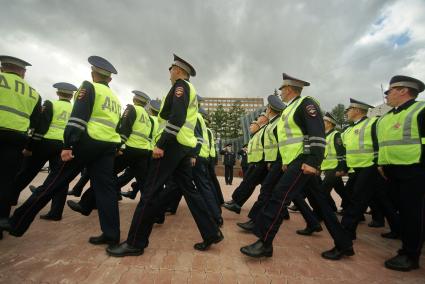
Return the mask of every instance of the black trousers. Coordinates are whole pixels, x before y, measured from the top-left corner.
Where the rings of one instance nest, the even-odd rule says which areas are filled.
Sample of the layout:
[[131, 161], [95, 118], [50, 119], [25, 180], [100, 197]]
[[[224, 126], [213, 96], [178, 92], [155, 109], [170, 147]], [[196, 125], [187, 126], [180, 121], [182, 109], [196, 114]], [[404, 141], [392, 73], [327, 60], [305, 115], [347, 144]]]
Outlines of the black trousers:
[[231, 165], [225, 165], [225, 180], [226, 184], [232, 184], [233, 178], [233, 166]]
[[260, 192], [258, 196], [257, 200], [253, 205], [248, 214], [248, 216], [251, 220], [255, 220], [257, 215], [260, 211], [262, 207], [266, 205], [270, 198], [272, 193], [272, 191], [277, 182], [283, 174], [281, 160], [272, 162], [268, 171], [268, 172], [261, 185]]
[[86, 168], [84, 168], [81, 172], [81, 176], [79, 180], [75, 185], [72, 190], [73, 190], [76, 195], [81, 195], [82, 192], [85, 186], [88, 182], [90, 179], [90, 177]]
[[213, 238], [218, 234], [218, 228], [214, 220], [210, 217], [205, 203], [199, 191], [194, 187], [193, 183], [192, 170], [189, 153], [191, 149], [181, 145], [176, 141], [170, 141], [164, 151], [164, 157], [160, 159], [152, 159], [148, 172], [143, 194], [135, 210], [128, 235], [127, 239], [127, 243], [133, 246], [140, 248], [146, 247], [152, 230], [154, 218], [159, 215], [165, 206], [169, 204], [172, 188], [167, 187], [163, 190], [163, 185], [171, 178], [177, 183], [178, 187], [182, 192], [203, 239], [206, 240]]
[[210, 176], [210, 179], [213, 185], [216, 192], [217, 197], [218, 197], [220, 207], [224, 203], [224, 199], [220, 185], [215, 172], [215, 158], [209, 158], [208, 168]]
[[331, 206], [334, 211], [337, 211], [337, 206], [334, 200], [331, 195], [331, 192], [333, 188], [337, 194], [341, 197], [341, 208], [344, 203], [344, 199], [348, 199], [346, 191], [344, 189], [344, 183], [342, 179], [342, 177], [338, 177], [335, 175], [336, 171], [334, 170], [327, 170], [323, 172], [324, 174], [324, 178], [322, 182], [322, 188], [325, 192], [327, 194], [327, 198]]
[[[132, 168], [125, 177], [121, 181], [128, 181], [132, 180], [127, 178], [131, 175], [134, 174], [137, 182], [143, 186], [148, 169], [149, 161], [151, 157], [151, 151], [129, 147], [125, 147], [127, 148], [123, 151], [123, 154], [116, 157], [114, 163], [113, 186], [116, 193], [119, 193], [121, 188], [122, 184], [118, 184], [117, 174], [121, 172], [128, 167]], [[79, 203], [86, 214], [90, 214], [92, 210], [96, 208], [96, 196], [94, 188], [90, 186], [84, 193], [81, 198]]]
[[381, 202], [383, 212], [389, 223], [391, 229], [397, 233], [399, 225], [399, 221], [396, 213], [394, 207], [389, 200], [388, 196], [382, 191], [385, 186], [383, 180], [380, 176], [375, 165], [367, 168], [356, 168], [354, 174], [350, 178], [352, 182], [350, 203], [344, 211], [344, 215], [341, 221], [342, 226], [347, 230], [354, 240], [356, 237], [356, 230], [359, 223], [364, 212], [367, 208], [370, 202], [375, 196], [379, 196], [378, 200]]
[[256, 186], [262, 183], [266, 176], [268, 172], [267, 170], [267, 166], [265, 162], [252, 163], [247, 171], [247, 175], [243, 179], [239, 186], [235, 189], [232, 195], [232, 199], [240, 206], [244, 206], [242, 205], [247, 201], [254, 191]]
[[96, 203], [98, 208], [100, 225], [103, 234], [108, 238], [119, 241], [120, 237], [120, 229], [118, 204], [117, 195], [112, 181], [113, 166], [116, 149], [116, 144], [94, 140], [84, 135], [79, 142], [73, 149], [74, 158], [70, 161], [66, 162], [61, 162], [57, 170], [51, 171], [42, 186], [43, 190], [38, 190], [36, 194], [31, 195], [20, 207], [15, 210], [10, 220], [12, 227], [10, 233], [16, 236], [20, 236], [24, 234], [38, 213], [51, 199], [54, 195], [68, 184], [79, 174], [83, 167], [87, 166], [91, 182], [96, 194]]
[[405, 166], [385, 166], [384, 169], [385, 173], [389, 180], [398, 190], [399, 209], [401, 222], [401, 231], [402, 247], [398, 254], [405, 254], [418, 261], [420, 257], [425, 238], [425, 167], [418, 165], [407, 165]]
[[[33, 144], [32, 155], [23, 159], [22, 167], [17, 175], [14, 179], [12, 186], [12, 190], [14, 191], [14, 199], [12, 205], [16, 205], [20, 194], [31, 182], [37, 175], [47, 161], [49, 161], [50, 172], [58, 169], [60, 162], [60, 154], [63, 147], [63, 142], [56, 140], [50, 140], [44, 139]], [[68, 188], [68, 184], [66, 186], [55, 194], [52, 199], [51, 208], [49, 212], [50, 216], [61, 218], [66, 200]]]
[[208, 159], [203, 158], [199, 156], [196, 161], [195, 167], [193, 167], [193, 179], [196, 187], [201, 194], [207, 206], [208, 210], [215, 221], [218, 222], [221, 217], [221, 210], [218, 198], [214, 188], [211, 182], [208, 167], [208, 163], [209, 163]]
[[315, 198], [320, 208], [324, 215], [324, 222], [335, 243], [335, 246], [342, 250], [352, 246], [352, 242], [349, 236], [344, 230], [340, 224], [335, 214], [329, 205], [325, 196], [318, 188], [319, 187], [320, 177], [316, 176], [302, 174], [301, 166], [303, 162], [302, 158], [298, 158], [289, 164], [286, 170], [283, 174], [274, 188], [269, 201], [262, 209], [255, 220], [256, 226], [254, 233], [267, 244], [271, 245], [282, 223], [284, 210], [285, 206], [289, 205], [292, 200], [302, 194], [304, 190], [308, 190], [311, 195]]
[[1, 159], [0, 166], [0, 218], [5, 218], [9, 217], [11, 206], [10, 206], [14, 198], [12, 183], [21, 166], [21, 163], [23, 158], [22, 151], [26, 142], [26, 136], [22, 133], [12, 131], [0, 130], [0, 155]]

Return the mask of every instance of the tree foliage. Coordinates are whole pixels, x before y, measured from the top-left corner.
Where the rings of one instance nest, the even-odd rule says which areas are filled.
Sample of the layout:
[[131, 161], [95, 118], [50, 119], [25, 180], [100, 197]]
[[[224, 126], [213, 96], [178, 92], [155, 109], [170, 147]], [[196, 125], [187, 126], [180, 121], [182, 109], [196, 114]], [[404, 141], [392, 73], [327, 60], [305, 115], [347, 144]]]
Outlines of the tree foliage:
[[211, 128], [217, 133], [219, 137], [223, 139], [236, 138], [243, 135], [240, 121], [240, 117], [245, 114], [245, 110], [241, 106], [241, 102], [237, 100], [227, 112], [222, 105], [218, 106], [216, 111], [211, 114]]

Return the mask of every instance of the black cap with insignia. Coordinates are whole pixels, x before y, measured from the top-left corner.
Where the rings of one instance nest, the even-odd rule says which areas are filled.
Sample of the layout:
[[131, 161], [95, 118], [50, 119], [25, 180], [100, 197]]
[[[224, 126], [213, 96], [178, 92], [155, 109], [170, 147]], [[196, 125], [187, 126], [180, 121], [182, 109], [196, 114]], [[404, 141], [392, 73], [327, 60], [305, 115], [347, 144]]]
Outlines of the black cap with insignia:
[[282, 112], [285, 107], [285, 105], [279, 97], [275, 95], [269, 95], [267, 99], [268, 100], [268, 104], [270, 107], [272, 109], [277, 112]]
[[137, 90], [133, 90], [132, 92], [134, 95], [134, 99], [135, 99], [143, 103], [147, 103], [151, 101], [150, 97], [146, 94], [143, 92]]
[[56, 88], [58, 93], [68, 94], [69, 95], [73, 95], [76, 90], [77, 92], [77, 87], [72, 84], [64, 82], [58, 82], [53, 85], [53, 88]]
[[323, 119], [335, 125], [337, 124], [337, 122], [335, 118], [331, 113], [328, 112], [327, 111], [323, 117]]
[[161, 105], [161, 101], [159, 100], [151, 100], [149, 103], [149, 105], [150, 109], [151, 109], [156, 112], [159, 112], [160, 110]]
[[181, 58], [175, 54], [173, 54], [174, 56], [174, 61], [169, 68], [169, 70], [170, 70], [172, 66], [177, 66], [181, 68], [185, 71], [191, 76], [193, 77], [196, 76], [196, 71], [193, 66], [186, 61]]
[[302, 88], [306, 86], [310, 86], [310, 83], [306, 81], [287, 75], [289, 74], [284, 73], [282, 74], [283, 80], [281, 87], [279, 89], [280, 91], [283, 87], [287, 86], [291, 86], [298, 87]]
[[226, 147], [231, 146], [233, 146], [232, 143], [228, 143], [227, 145], [226, 143]]
[[347, 109], [348, 110], [350, 108], [357, 108], [362, 109], [367, 111], [369, 109], [374, 107], [366, 103], [350, 98], [350, 104]]
[[93, 71], [105, 76], [109, 76], [112, 74], [117, 74], [117, 70], [115, 68], [110, 62], [103, 58], [99, 56], [91, 56], [88, 58], [88, 62], [92, 65], [92, 69]]
[[405, 87], [413, 89], [420, 93], [425, 90], [425, 84], [421, 81], [412, 77], [401, 75], [397, 75], [392, 77], [390, 81], [388, 90], [384, 92], [387, 95], [392, 88], [401, 87]]
[[21, 68], [26, 69], [27, 66], [32, 66], [31, 64], [21, 59], [15, 57], [4, 55], [0, 55], [0, 62], [3, 64], [11, 64]]

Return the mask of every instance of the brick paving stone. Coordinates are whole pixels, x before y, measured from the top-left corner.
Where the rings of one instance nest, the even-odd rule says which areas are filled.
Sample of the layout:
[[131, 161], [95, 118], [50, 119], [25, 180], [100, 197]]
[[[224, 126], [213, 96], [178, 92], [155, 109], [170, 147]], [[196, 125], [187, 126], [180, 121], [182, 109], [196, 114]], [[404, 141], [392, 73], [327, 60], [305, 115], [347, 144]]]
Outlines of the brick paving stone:
[[[382, 239], [380, 232], [386, 232], [388, 228], [375, 229], [367, 227], [370, 217], [358, 226], [358, 238], [354, 244], [356, 255], [338, 262], [321, 259], [320, 253], [333, 247], [333, 242], [326, 231], [308, 237], [296, 235], [295, 231], [305, 227], [305, 223], [299, 213], [291, 213], [291, 220], [284, 222], [274, 242], [274, 254], [272, 258], [253, 259], [240, 254], [240, 247], [254, 242], [256, 237], [240, 230], [235, 223], [246, 221], [246, 216], [258, 193], [258, 189], [244, 206], [240, 215], [223, 209], [224, 225], [222, 229], [225, 239], [206, 252], [200, 252], [193, 249], [193, 244], [202, 240], [186, 204], [182, 202], [176, 215], [167, 216], [164, 225], [154, 225], [149, 245], [142, 256], [135, 257], [115, 258], [107, 256], [104, 246], [94, 246], [88, 243], [88, 237], [100, 234], [97, 210], [87, 218], [66, 208], [61, 222], [50, 222], [41, 220], [37, 217], [28, 232], [22, 238], [15, 238], [6, 234], [0, 244], [0, 283], [157, 283], [320, 283], [398, 283], [402, 284], [425, 283], [425, 256], [421, 257], [422, 268], [408, 273], [404, 273], [388, 270], [383, 267], [383, 262], [394, 255], [400, 245], [399, 241]], [[129, 228], [136, 201], [125, 199], [120, 204], [121, 236], [124, 241]], [[235, 179], [234, 186], [223, 186], [224, 199], [229, 200], [232, 192], [241, 179]], [[33, 184], [40, 184], [46, 175], [41, 172]], [[20, 202], [28, 197], [29, 193], [26, 189], [20, 198]], [[42, 210], [43, 214], [49, 211], [47, 207]], [[219, 177], [221, 184], [223, 179]]]

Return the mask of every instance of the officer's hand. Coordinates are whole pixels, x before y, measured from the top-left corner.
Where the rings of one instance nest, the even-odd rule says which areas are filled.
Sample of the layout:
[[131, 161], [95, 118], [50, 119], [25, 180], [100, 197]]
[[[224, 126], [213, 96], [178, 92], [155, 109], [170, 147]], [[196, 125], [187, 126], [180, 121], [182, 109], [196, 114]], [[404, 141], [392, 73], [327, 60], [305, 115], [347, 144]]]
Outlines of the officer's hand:
[[303, 163], [301, 167], [301, 171], [302, 170], [304, 174], [313, 175], [317, 174], [318, 170], [315, 168], [308, 165], [304, 163]]
[[335, 174], [336, 177], [341, 177], [346, 175], [347, 174], [343, 171], [337, 171]]
[[74, 157], [71, 149], [65, 149], [67, 150], [62, 150], [61, 155], [61, 157], [62, 161], [66, 162], [72, 160]]
[[378, 171], [382, 177], [386, 180], [388, 180], [388, 178], [387, 178], [383, 169], [383, 167], [377, 167]]
[[267, 163], [267, 170], [270, 171], [271, 163]]
[[24, 157], [32, 156], [32, 151], [31, 151], [27, 149], [23, 149], [22, 153]]
[[282, 170], [284, 173], [287, 169], [287, 165], [282, 165]]
[[193, 167], [196, 165], [196, 158], [195, 157], [191, 157], [190, 160], [192, 168]]
[[117, 150], [117, 151], [115, 156], [119, 156], [123, 155], [123, 151], [121, 149]]
[[157, 147], [156, 146], [153, 150], [152, 155], [154, 159], [162, 158], [164, 155], [164, 150], [161, 149]]

